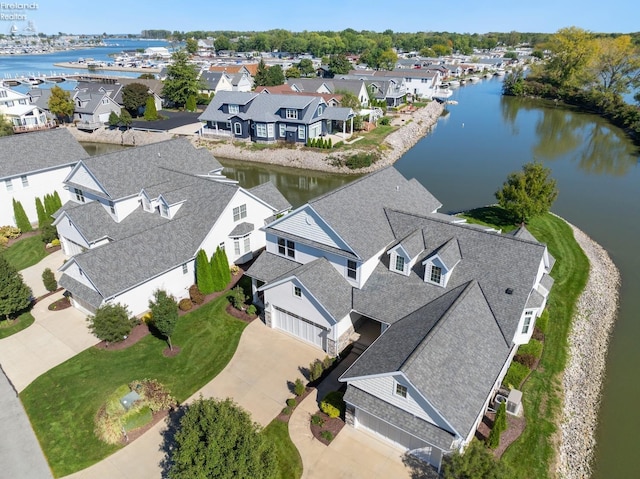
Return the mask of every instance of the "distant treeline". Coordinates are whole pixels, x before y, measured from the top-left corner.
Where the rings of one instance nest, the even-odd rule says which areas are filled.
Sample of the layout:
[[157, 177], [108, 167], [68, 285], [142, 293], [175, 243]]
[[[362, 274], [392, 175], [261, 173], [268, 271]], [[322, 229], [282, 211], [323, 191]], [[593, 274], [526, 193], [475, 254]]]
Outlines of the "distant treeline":
[[[280, 29], [261, 32], [217, 31], [193, 31], [187, 32], [163, 30], [144, 30], [141, 37], [183, 41], [189, 38], [199, 39], [214, 38], [216, 50], [253, 51], [274, 51], [294, 53], [311, 53], [318, 57], [326, 55], [345, 53], [360, 54], [366, 51], [377, 50], [385, 50], [392, 47], [405, 52], [415, 51], [430, 54], [446, 54], [452, 52], [471, 54], [474, 48], [481, 49], [491, 49], [499, 45], [509, 47], [524, 44], [543, 50], [552, 34], [540, 33], [523, 33], [519, 32], [474, 34], [465, 33], [433, 32], [399, 33], [388, 30], [383, 32], [359, 31], [348, 29], [342, 31], [292, 32]], [[640, 45], [640, 33], [632, 33], [633, 42]], [[614, 37], [619, 34], [598, 34], [603, 37]]]

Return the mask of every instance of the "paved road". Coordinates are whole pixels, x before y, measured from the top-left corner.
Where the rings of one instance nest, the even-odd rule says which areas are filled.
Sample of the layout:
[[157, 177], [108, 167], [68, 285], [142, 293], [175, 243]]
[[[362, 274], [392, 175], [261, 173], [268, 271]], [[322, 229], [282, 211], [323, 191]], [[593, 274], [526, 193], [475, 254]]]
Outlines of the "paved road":
[[0, 367], [0, 477], [15, 479], [52, 479], [53, 477], [22, 405], [15, 390]]

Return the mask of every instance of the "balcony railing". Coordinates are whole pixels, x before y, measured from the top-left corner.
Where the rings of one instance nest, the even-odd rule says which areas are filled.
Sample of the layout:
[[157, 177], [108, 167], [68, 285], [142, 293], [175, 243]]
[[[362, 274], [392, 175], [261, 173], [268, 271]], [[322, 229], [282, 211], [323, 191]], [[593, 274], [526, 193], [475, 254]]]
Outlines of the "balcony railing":
[[18, 134], [19, 133], [52, 129], [57, 127], [57, 124], [52, 121], [44, 124], [32, 125], [14, 126], [13, 129], [14, 133]]

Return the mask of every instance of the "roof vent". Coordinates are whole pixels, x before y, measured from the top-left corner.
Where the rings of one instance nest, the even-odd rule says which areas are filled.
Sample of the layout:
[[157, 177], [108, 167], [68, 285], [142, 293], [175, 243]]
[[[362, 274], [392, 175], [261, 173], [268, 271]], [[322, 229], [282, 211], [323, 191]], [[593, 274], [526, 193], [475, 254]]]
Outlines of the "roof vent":
[[507, 288], [505, 291], [506, 294], [511, 295], [512, 295], [514, 291], [513, 288]]
[[400, 190], [400, 186], [397, 185], [396, 187], [396, 191], [399, 191]]

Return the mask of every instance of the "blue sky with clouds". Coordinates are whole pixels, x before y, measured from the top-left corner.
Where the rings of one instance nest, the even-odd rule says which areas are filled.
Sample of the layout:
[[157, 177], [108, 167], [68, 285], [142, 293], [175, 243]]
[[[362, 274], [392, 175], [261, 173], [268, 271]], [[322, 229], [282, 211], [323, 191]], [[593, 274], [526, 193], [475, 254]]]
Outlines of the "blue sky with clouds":
[[185, 31], [200, 30], [216, 30], [257, 31], [280, 28], [292, 31], [342, 30], [346, 29], [382, 31], [389, 29], [399, 32], [442, 31], [466, 33], [507, 32], [513, 30], [521, 32], [554, 32], [563, 27], [574, 26], [596, 32], [613, 32], [628, 33], [640, 30], [640, 3], [635, 0], [610, 0], [606, 2], [591, 0], [496, 0], [490, 1], [456, 0], [452, 1], [414, 0], [323, 0], [316, 2], [301, 0], [256, 1], [252, 0], [218, 1], [213, 0], [171, 1], [158, 0], [102, 1], [85, 2], [61, 0], [45, 0], [25, 4], [37, 6], [34, 10], [12, 10], [6, 7], [18, 0], [0, 1], [0, 33], [8, 33], [13, 23], [23, 28], [31, 19], [39, 32], [50, 34], [61, 31], [68, 33], [139, 33], [145, 29], [161, 29]]

